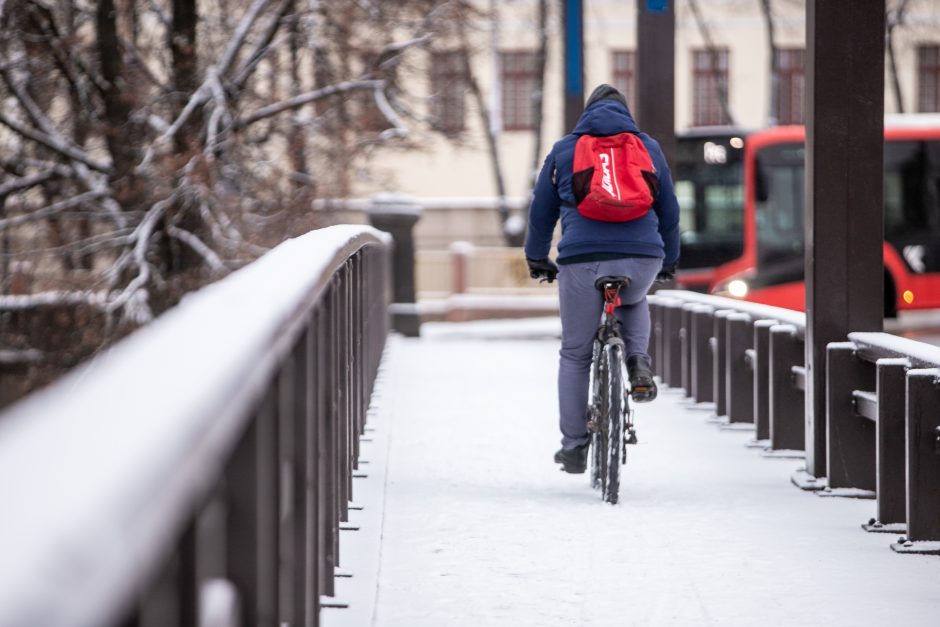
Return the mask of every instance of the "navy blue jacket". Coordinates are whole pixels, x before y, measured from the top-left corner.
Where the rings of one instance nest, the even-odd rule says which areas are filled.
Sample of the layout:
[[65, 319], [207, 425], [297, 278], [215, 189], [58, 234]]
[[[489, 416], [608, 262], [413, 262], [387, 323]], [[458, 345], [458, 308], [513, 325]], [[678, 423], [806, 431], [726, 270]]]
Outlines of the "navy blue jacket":
[[[679, 210], [668, 165], [657, 142], [638, 129], [627, 107], [614, 99], [606, 98], [593, 103], [583, 112], [573, 132], [556, 142], [546, 160], [538, 177], [529, 211], [525, 253], [530, 259], [546, 259], [549, 255], [552, 235], [557, 221], [561, 217], [562, 237], [558, 244], [558, 261], [563, 263], [567, 257], [595, 254], [621, 254], [625, 256], [647, 256], [663, 258], [663, 267], [674, 266], [679, 256]], [[611, 223], [585, 218], [578, 213], [572, 189], [572, 167], [576, 142], [581, 135], [608, 136], [623, 132], [637, 133], [649, 152], [659, 180], [659, 191], [652, 208], [645, 216], [629, 222]]]

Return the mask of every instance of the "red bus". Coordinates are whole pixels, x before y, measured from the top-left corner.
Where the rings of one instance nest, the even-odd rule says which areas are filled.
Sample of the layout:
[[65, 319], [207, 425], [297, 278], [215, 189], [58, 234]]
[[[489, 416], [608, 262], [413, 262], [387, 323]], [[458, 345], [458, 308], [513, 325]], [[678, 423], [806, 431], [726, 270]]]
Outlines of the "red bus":
[[741, 257], [744, 249], [744, 194], [743, 190], [744, 148], [747, 131], [732, 127], [702, 127], [678, 134], [672, 173], [676, 194], [680, 208], [680, 228], [681, 246], [678, 279], [678, 287], [705, 292], [713, 282], [714, 271], [720, 266]]
[[[804, 184], [805, 132], [803, 126], [783, 126], [749, 134], [746, 138], [743, 159], [743, 244], [740, 256], [726, 262], [713, 272], [709, 292], [799, 310], [805, 309], [804, 274]], [[940, 307], [940, 115], [886, 116], [885, 125], [885, 172], [884, 176], [885, 236], [884, 248], [885, 316], [893, 316], [900, 310]]]

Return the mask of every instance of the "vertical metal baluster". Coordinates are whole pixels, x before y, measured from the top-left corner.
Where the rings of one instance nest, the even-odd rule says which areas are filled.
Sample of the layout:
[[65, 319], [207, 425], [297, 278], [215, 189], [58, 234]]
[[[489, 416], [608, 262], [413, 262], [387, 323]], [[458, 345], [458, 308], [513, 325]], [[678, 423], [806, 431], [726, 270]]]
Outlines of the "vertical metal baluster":
[[907, 446], [907, 506], [908, 540], [940, 542], [940, 443], [940, 413], [937, 409], [940, 405], [940, 369], [915, 369], [908, 371], [907, 378], [906, 438]]
[[851, 342], [837, 342], [828, 344], [826, 370], [826, 422], [827, 468], [828, 484], [830, 488], [855, 488], [873, 491], [875, 487], [875, 426], [873, 422], [858, 415], [854, 410], [853, 390], [875, 390], [875, 369], [873, 364], [864, 361], [857, 357], [855, 344]]
[[320, 452], [323, 390], [322, 386], [321, 355], [323, 347], [321, 342], [322, 302], [311, 313], [308, 330], [305, 336], [307, 343], [306, 357], [307, 365], [306, 387], [307, 409], [305, 416], [306, 425], [304, 443], [305, 493], [305, 526], [306, 544], [304, 561], [305, 575], [305, 627], [312, 627], [319, 624], [319, 596], [322, 588], [321, 569], [320, 515], [322, 503]]
[[906, 514], [905, 487], [905, 448], [906, 372], [910, 365], [909, 359], [879, 359], [876, 363], [877, 377], [876, 388], [878, 411], [876, 426], [876, 479], [877, 521], [886, 524], [904, 523]]
[[726, 373], [725, 378], [725, 398], [727, 414], [731, 423], [753, 423], [753, 374], [747, 363], [747, 351], [752, 348], [753, 332], [751, 325], [751, 317], [745, 313], [732, 313], [726, 317], [725, 360]]

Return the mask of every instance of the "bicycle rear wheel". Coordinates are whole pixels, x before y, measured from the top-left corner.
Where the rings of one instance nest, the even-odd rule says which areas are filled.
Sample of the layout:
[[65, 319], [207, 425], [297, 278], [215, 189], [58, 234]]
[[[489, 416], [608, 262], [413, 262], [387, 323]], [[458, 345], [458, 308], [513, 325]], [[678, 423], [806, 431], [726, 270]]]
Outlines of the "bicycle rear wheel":
[[621, 455], [623, 448], [624, 383], [623, 374], [623, 348], [619, 343], [609, 342], [604, 347], [602, 355], [601, 371], [603, 375], [601, 390], [602, 395], [601, 416], [601, 437], [597, 439], [603, 442], [601, 454], [602, 484], [603, 500], [615, 505], [619, 498]]

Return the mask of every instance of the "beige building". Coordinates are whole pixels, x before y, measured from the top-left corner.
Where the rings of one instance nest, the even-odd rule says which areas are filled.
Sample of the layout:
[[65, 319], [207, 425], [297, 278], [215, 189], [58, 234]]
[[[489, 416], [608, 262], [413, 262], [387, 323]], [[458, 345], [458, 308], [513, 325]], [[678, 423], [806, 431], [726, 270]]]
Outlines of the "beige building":
[[[707, 36], [718, 55], [718, 68], [727, 82], [729, 111], [734, 122], [745, 128], [761, 128], [776, 121], [801, 121], [803, 51], [805, 46], [805, 3], [801, 0], [771, 0], [776, 46], [779, 50], [781, 103], [771, 108], [770, 57], [766, 23], [759, 0], [698, 0], [702, 21], [695, 20], [691, 0], [674, 0], [676, 13], [675, 97], [677, 132], [705, 124], [724, 122], [708, 65]], [[495, 21], [479, 24], [473, 68], [492, 114], [508, 195], [526, 196], [530, 187], [534, 142], [531, 116], [520, 115], [518, 95], [534, 83], [531, 62], [537, 47], [536, 0], [504, 0], [495, 4]], [[452, 143], [442, 137], [430, 138], [428, 151], [406, 154], [378, 153], [374, 165], [393, 176], [395, 191], [419, 197], [476, 197], [496, 195], [491, 162], [477, 108], [468, 94], [463, 100], [461, 143]], [[609, 82], [632, 91], [636, 42], [636, 7], [632, 0], [584, 0], [585, 79], [586, 93], [599, 82]], [[894, 38], [899, 82], [906, 112], [940, 110], [937, 92], [940, 37], [940, 0], [912, 0]], [[562, 128], [562, 31], [557, 2], [549, 1], [548, 46], [541, 153], [567, 130]], [[435, 92], [432, 55], [416, 51], [413, 66], [430, 101]], [[885, 113], [898, 113], [890, 75], [886, 69]], [[447, 50], [449, 42], [438, 42], [437, 50]], [[362, 189], [363, 195], [380, 190]], [[630, 101], [641, 95], [629, 92]], [[889, 0], [889, 9], [898, 2]]]
[[[801, 0], [770, 0], [778, 68], [773, 99], [767, 20], [760, 0], [673, 0], [676, 14], [675, 59], [675, 128], [679, 132], [700, 126], [730, 123], [755, 130], [776, 123], [802, 123], [805, 32], [805, 2]], [[419, 250], [443, 250], [451, 240], [462, 239], [481, 245], [498, 245], [501, 241], [493, 167], [479, 110], [447, 56], [451, 42], [436, 42], [432, 52], [414, 50], [410, 65], [426, 98], [417, 103], [458, 131], [456, 142], [434, 134], [421, 135], [427, 150], [402, 153], [387, 149], [377, 152], [371, 165], [379, 174], [379, 182], [354, 191], [361, 198], [389, 191], [414, 197], [426, 210], [417, 230]], [[492, 18], [481, 19], [474, 34], [475, 51], [470, 63], [489, 110], [510, 207], [519, 220], [524, 216], [535, 164], [535, 125], [528, 99], [535, 84], [535, 54], [538, 45], [537, 0], [480, 1], [481, 8], [492, 9]], [[905, 112], [940, 111], [940, 0], [909, 0], [902, 20], [892, 32], [899, 88]], [[585, 93], [601, 82], [611, 82], [625, 91], [630, 102], [643, 95], [634, 93], [636, 34], [636, 5], [634, 0], [584, 0]], [[539, 162], [563, 133], [562, 74], [563, 35], [558, 2], [549, 0], [548, 48]], [[419, 271], [419, 289], [446, 291], [445, 279], [452, 271]], [[886, 61], [885, 113], [899, 112], [890, 60]], [[900, 0], [888, 0], [889, 20], [893, 19]], [[720, 105], [721, 84], [727, 86], [727, 108]]]

